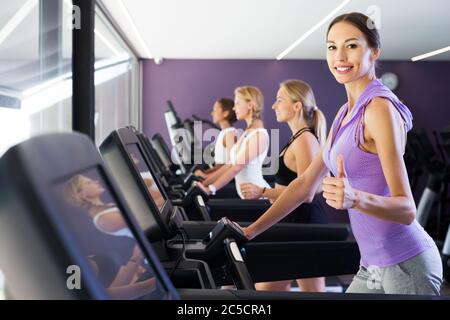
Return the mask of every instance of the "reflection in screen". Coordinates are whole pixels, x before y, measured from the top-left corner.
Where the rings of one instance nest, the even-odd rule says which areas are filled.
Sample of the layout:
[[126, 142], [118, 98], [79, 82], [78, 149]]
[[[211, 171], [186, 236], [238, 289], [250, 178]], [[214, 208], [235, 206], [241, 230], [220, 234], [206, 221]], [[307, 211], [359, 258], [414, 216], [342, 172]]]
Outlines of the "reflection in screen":
[[129, 154], [133, 161], [137, 169], [140, 173], [143, 179], [152, 198], [161, 213], [165, 200], [149, 169], [146, 163], [143, 159], [142, 155], [139, 149], [135, 143], [131, 145], [127, 145], [127, 149]]
[[74, 175], [57, 186], [57, 190], [61, 196], [61, 214], [73, 230], [88, 262], [95, 274], [112, 299], [160, 299], [164, 298], [161, 285], [155, 274], [145, 258], [142, 251], [116, 203], [96, 169]]

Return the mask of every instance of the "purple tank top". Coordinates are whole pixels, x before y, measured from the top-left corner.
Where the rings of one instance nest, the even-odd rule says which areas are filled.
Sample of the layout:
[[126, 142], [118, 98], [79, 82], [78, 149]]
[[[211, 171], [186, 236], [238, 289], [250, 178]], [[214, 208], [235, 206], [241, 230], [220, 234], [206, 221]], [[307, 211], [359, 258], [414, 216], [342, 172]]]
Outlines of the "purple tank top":
[[[406, 106], [386, 87], [378, 79], [372, 81], [362, 94], [352, 110], [349, 121], [341, 128], [341, 124], [348, 110], [348, 103], [344, 105], [343, 110], [332, 126], [333, 131], [330, 143], [325, 146], [323, 154], [324, 163], [335, 176], [337, 175], [337, 156], [342, 153], [344, 157], [344, 168], [348, 181], [352, 187], [370, 193], [382, 196], [390, 196], [390, 192], [386, 181], [378, 155], [365, 152], [357, 145], [364, 143], [363, 129], [365, 108], [376, 97], [388, 99], [401, 115], [408, 130], [412, 129], [412, 115]], [[413, 257], [419, 254], [435, 244], [419, 223], [415, 220], [409, 226], [384, 220], [371, 216], [354, 209], [348, 209], [352, 231], [358, 244], [361, 256], [361, 264], [365, 267], [373, 266], [384, 267], [394, 265]]]

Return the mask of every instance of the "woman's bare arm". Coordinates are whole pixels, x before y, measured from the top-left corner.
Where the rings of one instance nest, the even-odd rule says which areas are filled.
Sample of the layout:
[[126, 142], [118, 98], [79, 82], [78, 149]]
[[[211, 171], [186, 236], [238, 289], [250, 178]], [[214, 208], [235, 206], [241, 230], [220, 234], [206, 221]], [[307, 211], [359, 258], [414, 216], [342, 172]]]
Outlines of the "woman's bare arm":
[[338, 209], [346, 209], [346, 203], [352, 203], [351, 206], [362, 212], [384, 220], [405, 224], [409, 224], [413, 222], [416, 212], [415, 203], [410, 188], [406, 169], [403, 157], [403, 153], [405, 141], [405, 133], [403, 129], [403, 122], [395, 108], [390, 101], [382, 98], [376, 98], [368, 105], [365, 112], [365, 137], [374, 142], [376, 149], [390, 193], [387, 197], [373, 194], [352, 188], [345, 177], [327, 178], [324, 182], [324, 193], [330, 205]]
[[304, 173], [290, 183], [284, 191], [267, 211], [255, 222], [248, 227], [243, 229], [246, 235], [249, 239], [251, 239], [263, 232], [282, 219], [286, 216], [302, 203], [307, 202], [311, 202], [314, 197], [315, 192], [321, 183], [324, 176], [327, 174], [328, 170], [325, 165], [322, 158], [322, 151], [319, 154]]

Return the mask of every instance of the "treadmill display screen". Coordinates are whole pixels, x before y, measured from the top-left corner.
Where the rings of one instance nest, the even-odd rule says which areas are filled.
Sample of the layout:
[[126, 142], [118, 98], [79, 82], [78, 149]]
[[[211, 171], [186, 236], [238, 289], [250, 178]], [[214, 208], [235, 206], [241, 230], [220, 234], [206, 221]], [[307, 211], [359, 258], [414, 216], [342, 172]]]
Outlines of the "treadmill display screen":
[[165, 200], [155, 180], [152, 175], [150, 170], [143, 158], [142, 154], [140, 150], [136, 144], [130, 144], [126, 146], [126, 148], [136, 168], [139, 172], [146, 185], [147, 189], [161, 214], [163, 207], [165, 203]]
[[58, 201], [59, 213], [69, 228], [69, 233], [74, 236], [98, 281], [103, 285], [107, 294], [113, 299], [164, 299], [169, 297], [168, 291], [160, 280], [136, 239], [114, 197], [98, 169], [91, 169], [69, 176], [55, 185]]

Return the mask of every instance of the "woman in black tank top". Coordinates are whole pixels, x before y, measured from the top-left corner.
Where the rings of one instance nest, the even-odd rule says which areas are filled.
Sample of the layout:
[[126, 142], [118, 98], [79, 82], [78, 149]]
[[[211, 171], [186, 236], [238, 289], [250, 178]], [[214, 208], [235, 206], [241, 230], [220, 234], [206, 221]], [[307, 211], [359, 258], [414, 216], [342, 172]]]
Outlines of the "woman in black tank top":
[[[242, 184], [241, 189], [245, 198], [250, 199], [265, 197], [272, 201], [276, 200], [290, 183], [305, 171], [315, 157], [319, 154], [321, 146], [325, 143], [326, 135], [326, 121], [321, 111], [317, 108], [313, 92], [308, 84], [300, 80], [287, 80], [281, 84], [277, 94], [277, 99], [272, 107], [275, 111], [278, 122], [288, 123], [293, 135], [289, 141], [280, 153], [278, 171], [276, 175], [276, 185], [273, 189], [261, 188], [252, 184]], [[280, 222], [315, 223], [327, 223], [326, 215], [316, 196], [311, 202], [302, 204]], [[299, 287], [304, 291], [325, 291], [324, 277], [298, 280]], [[290, 290], [291, 281], [276, 281], [278, 282], [260, 283], [256, 286], [258, 290]]]
[[[320, 224], [321, 223], [327, 223], [327, 216], [321, 205], [317, 195], [310, 203], [303, 203], [290, 214], [284, 218], [281, 222], [310, 223]], [[311, 128], [305, 127], [298, 131], [289, 141], [280, 153], [279, 162], [279, 168], [277, 173], [275, 176], [275, 180], [276, 184], [284, 187], [290, 185], [288, 184], [298, 177], [297, 172], [293, 171], [286, 166], [284, 158], [287, 151], [292, 144], [297, 138], [300, 139], [301, 134], [308, 132], [317, 138]]]

